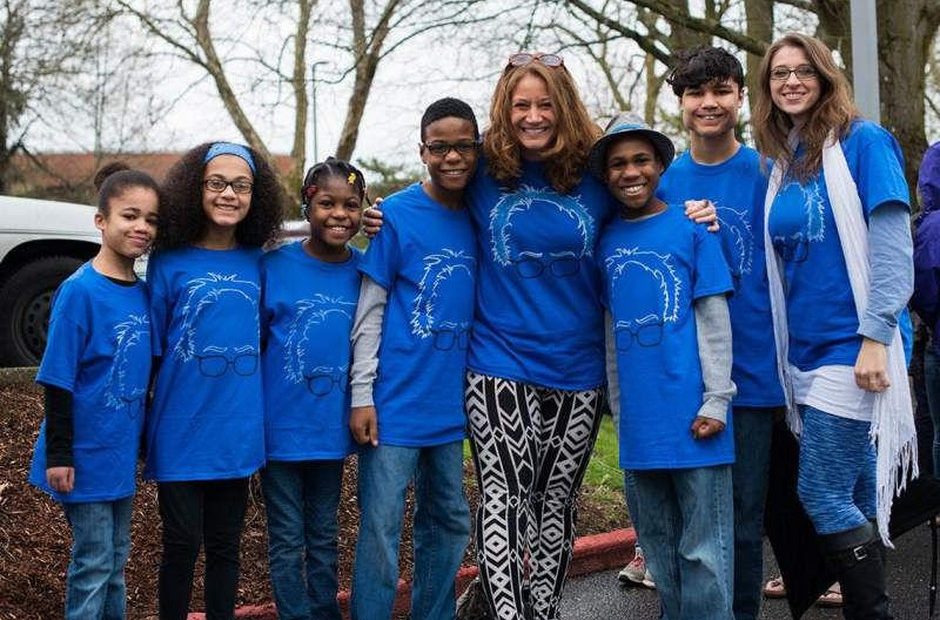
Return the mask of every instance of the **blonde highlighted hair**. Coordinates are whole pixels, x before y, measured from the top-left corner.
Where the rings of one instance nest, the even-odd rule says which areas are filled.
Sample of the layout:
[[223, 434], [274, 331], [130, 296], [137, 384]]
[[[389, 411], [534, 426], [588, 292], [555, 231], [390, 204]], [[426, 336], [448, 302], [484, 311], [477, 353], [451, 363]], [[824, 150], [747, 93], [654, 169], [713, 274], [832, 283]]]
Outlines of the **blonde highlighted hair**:
[[[822, 152], [827, 137], [832, 130], [838, 140], [843, 138], [848, 132], [853, 121], [861, 116], [853, 100], [851, 87], [846, 77], [836, 64], [831, 51], [822, 41], [813, 37], [797, 33], [788, 33], [773, 43], [764, 55], [759, 71], [759, 84], [752, 122], [757, 147], [761, 153], [782, 163], [793, 178], [803, 181], [816, 174], [821, 168]], [[770, 74], [774, 55], [783, 47], [794, 47], [802, 50], [815, 70], [820, 88], [820, 97], [809, 112], [809, 117], [797, 133], [798, 144], [804, 148], [799, 160], [795, 158], [796, 144], [789, 143], [788, 136], [794, 125], [790, 117], [775, 105], [772, 98]]]
[[542, 155], [546, 176], [553, 189], [560, 193], [568, 193], [575, 187], [585, 173], [588, 154], [594, 142], [601, 134], [601, 129], [590, 117], [570, 74], [564, 66], [550, 68], [536, 61], [521, 67], [507, 66], [496, 85], [490, 108], [489, 126], [485, 132], [483, 147], [489, 172], [497, 181], [512, 186], [516, 184], [521, 176], [521, 149], [511, 122], [512, 100], [513, 93], [520, 81], [527, 75], [534, 75], [544, 81], [553, 106], [556, 134], [553, 142]]

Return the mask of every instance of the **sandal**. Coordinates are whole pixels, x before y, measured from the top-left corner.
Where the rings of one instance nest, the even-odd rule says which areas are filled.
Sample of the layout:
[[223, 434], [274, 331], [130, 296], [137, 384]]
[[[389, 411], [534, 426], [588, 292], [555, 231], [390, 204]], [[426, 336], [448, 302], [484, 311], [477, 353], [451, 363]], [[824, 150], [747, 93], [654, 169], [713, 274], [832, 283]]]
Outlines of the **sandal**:
[[843, 606], [843, 600], [840, 583], [836, 582], [829, 587], [825, 593], [818, 598], [815, 604], [820, 607], [831, 608]]
[[784, 582], [782, 576], [777, 576], [767, 581], [763, 589], [764, 596], [769, 599], [780, 599], [786, 597], [786, 591]]

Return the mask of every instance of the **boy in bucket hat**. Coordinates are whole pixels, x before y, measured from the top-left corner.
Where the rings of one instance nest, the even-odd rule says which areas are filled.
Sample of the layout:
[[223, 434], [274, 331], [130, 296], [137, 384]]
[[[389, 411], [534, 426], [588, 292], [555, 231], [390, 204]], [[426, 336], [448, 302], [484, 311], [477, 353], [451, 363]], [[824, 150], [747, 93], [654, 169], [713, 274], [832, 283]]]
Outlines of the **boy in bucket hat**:
[[718, 237], [686, 219], [681, 205], [670, 206], [655, 196], [661, 176], [672, 160], [675, 150], [670, 140], [631, 114], [615, 118], [591, 150], [588, 168], [603, 181], [620, 205], [620, 216], [606, 228], [599, 242], [599, 260], [604, 277], [610, 375], [620, 386], [620, 466], [631, 473], [636, 492], [636, 525], [661, 597], [665, 617], [673, 619], [726, 620], [732, 616], [733, 520], [731, 465], [734, 460], [734, 441], [728, 409], [736, 388], [731, 380], [731, 330], [726, 297], [734, 288]]

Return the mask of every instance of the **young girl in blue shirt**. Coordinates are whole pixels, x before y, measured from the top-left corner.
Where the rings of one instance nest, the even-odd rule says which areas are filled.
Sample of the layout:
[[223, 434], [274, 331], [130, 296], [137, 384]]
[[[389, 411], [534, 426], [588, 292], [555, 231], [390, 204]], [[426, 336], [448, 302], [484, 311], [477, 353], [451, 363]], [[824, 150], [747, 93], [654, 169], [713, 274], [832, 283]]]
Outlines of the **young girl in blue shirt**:
[[281, 618], [339, 620], [337, 569], [338, 510], [344, 461], [352, 446], [348, 425], [350, 405], [348, 382], [351, 351], [350, 338], [360, 287], [359, 265], [361, 252], [347, 244], [358, 231], [366, 184], [360, 171], [345, 161], [330, 158], [308, 170], [301, 192], [302, 213], [310, 226], [310, 236], [301, 242], [290, 243], [265, 255], [261, 262], [262, 299], [261, 316], [262, 327], [266, 465], [260, 474], [267, 515], [270, 572], [278, 613]]
[[101, 231], [101, 247], [96, 257], [83, 265], [58, 288], [53, 304], [46, 349], [36, 380], [45, 389], [45, 418], [37, 441], [29, 480], [61, 503], [72, 533], [73, 543], [67, 574], [65, 613], [66, 619], [123, 618], [126, 604], [124, 568], [130, 549], [130, 524], [135, 482], [135, 468], [144, 415], [144, 402], [151, 360], [150, 328], [146, 287], [134, 274], [134, 261], [147, 251], [156, 235], [160, 188], [150, 176], [117, 163], [103, 167], [94, 180], [100, 194], [94, 225]]
[[145, 476], [158, 482], [158, 499], [163, 528], [163, 549], [159, 577], [159, 609], [161, 619], [184, 619], [188, 613], [195, 561], [204, 540], [206, 548], [205, 601], [207, 618], [230, 618], [233, 612], [238, 578], [240, 537], [246, 508], [249, 476], [260, 468], [265, 460], [260, 360], [260, 249], [279, 229], [282, 207], [280, 186], [270, 165], [252, 149], [238, 144], [218, 142], [202, 144], [187, 152], [168, 173], [165, 183], [167, 202], [161, 217], [161, 234], [148, 267], [154, 354], [156, 362], [152, 405], [147, 417]]

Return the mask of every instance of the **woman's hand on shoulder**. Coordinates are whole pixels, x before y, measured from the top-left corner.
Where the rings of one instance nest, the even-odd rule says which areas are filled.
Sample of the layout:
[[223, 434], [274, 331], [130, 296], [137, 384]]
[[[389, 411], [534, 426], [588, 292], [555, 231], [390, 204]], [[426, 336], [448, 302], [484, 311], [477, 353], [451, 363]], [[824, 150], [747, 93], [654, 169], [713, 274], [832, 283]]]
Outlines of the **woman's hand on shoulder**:
[[46, 469], [46, 479], [51, 488], [60, 493], [70, 493], [74, 488], [74, 479], [75, 471], [74, 467], [64, 466], [51, 467]]
[[687, 200], [685, 203], [685, 212], [688, 218], [700, 224], [708, 224], [708, 230], [711, 232], [716, 232], [720, 229], [720, 225], [717, 214], [717, 211], [713, 203], [709, 200]]
[[861, 346], [854, 369], [854, 373], [857, 386], [861, 389], [872, 392], [882, 392], [891, 386], [887, 371], [887, 348], [885, 344], [868, 338], [863, 338]]

